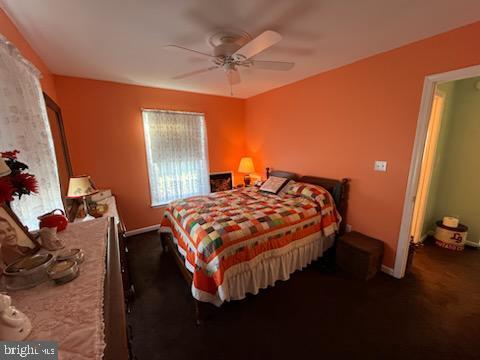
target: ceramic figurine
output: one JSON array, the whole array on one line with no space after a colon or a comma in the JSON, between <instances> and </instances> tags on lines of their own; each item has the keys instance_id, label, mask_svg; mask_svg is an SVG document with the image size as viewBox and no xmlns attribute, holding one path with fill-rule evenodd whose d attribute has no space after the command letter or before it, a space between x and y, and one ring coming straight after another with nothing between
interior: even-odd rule
<instances>
[{"instance_id":1,"label":"ceramic figurine","mask_svg":"<svg viewBox=\"0 0 480 360\"><path fill-rule=\"evenodd\" d=\"M44 227L39 230L41 241L41 246L47 250L52 251L64 248L65 246L63 240L58 237L57 232L57 228L53 227Z\"/></svg>"},{"instance_id":2,"label":"ceramic figurine","mask_svg":"<svg viewBox=\"0 0 480 360\"><path fill-rule=\"evenodd\" d=\"M11 300L10 296L4 294L0 294L0 340L15 341L20 341L25 339L30 333L32 328L31 323L27 316L11 305Z\"/></svg>"}]
</instances>

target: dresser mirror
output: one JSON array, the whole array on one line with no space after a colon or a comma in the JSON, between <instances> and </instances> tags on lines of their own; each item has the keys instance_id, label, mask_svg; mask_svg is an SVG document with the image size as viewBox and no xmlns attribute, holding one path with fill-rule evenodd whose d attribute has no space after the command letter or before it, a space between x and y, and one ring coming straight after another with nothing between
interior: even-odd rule
<instances>
[{"instance_id":1,"label":"dresser mirror","mask_svg":"<svg viewBox=\"0 0 480 360\"><path fill-rule=\"evenodd\" d=\"M66 196L70 177L73 176L73 172L65 133L61 110L58 104L45 93L43 93L45 101L47 113L52 134L56 157L61 191L65 209L67 209Z\"/></svg>"}]
</instances>

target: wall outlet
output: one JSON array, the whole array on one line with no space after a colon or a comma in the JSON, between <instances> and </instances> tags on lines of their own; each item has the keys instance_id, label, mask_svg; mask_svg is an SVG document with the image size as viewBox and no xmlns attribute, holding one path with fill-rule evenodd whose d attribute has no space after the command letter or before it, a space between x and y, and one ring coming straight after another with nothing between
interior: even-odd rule
<instances>
[{"instance_id":1,"label":"wall outlet","mask_svg":"<svg viewBox=\"0 0 480 360\"><path fill-rule=\"evenodd\" d=\"M374 169L375 171L386 172L387 170L387 161L376 160L374 164Z\"/></svg>"},{"instance_id":2,"label":"wall outlet","mask_svg":"<svg viewBox=\"0 0 480 360\"><path fill-rule=\"evenodd\" d=\"M349 233L350 232L352 231L352 225L350 224L346 224L345 227L345 232Z\"/></svg>"}]
</instances>

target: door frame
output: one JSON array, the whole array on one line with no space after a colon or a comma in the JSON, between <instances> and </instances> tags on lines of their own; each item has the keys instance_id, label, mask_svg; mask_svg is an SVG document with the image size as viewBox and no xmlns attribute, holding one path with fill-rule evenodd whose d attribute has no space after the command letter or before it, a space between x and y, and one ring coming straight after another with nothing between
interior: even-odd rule
<instances>
[{"instance_id":1,"label":"door frame","mask_svg":"<svg viewBox=\"0 0 480 360\"><path fill-rule=\"evenodd\" d=\"M402 278L405 274L410 238L410 231L414 207L415 196L417 192L419 178L422 164L423 156L433 100L436 85L445 82L480 76L480 65L473 66L446 72L426 76L424 82L419 114L417 123L416 132L406 190L401 223L394 268L393 276L397 278Z\"/></svg>"},{"instance_id":2,"label":"door frame","mask_svg":"<svg viewBox=\"0 0 480 360\"><path fill-rule=\"evenodd\" d=\"M423 153L416 194L413 206L412 221L410 232L410 236L414 236L413 241L422 242L428 234L422 235L423 226L425 221L425 217L432 179L434 171L433 166L435 162L435 157L438 147L438 142L442 125L443 117L445 113L445 108L447 93L435 87L429 119L425 145ZM441 108L437 110L435 118L434 113L437 100L437 96L441 102ZM437 122L437 128L432 127L434 122ZM430 165L430 169L426 169L428 165ZM420 229L420 235L416 232ZM419 237L415 238L416 234Z\"/></svg>"}]
</instances>

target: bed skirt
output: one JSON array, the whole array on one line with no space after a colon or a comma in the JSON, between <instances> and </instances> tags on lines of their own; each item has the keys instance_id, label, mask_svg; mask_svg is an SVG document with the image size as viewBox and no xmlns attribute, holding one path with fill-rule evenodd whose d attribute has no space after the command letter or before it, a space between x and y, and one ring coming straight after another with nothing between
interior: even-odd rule
<instances>
[{"instance_id":1,"label":"bed skirt","mask_svg":"<svg viewBox=\"0 0 480 360\"><path fill-rule=\"evenodd\" d=\"M322 256L324 252L332 246L334 241L335 236L324 237L320 233L316 233L295 241L281 248L264 252L249 261L235 265L225 271L223 283L219 286L216 294L211 294L196 288L192 282L192 294L194 298L200 301L207 302L220 306L224 301L239 300L245 298L247 294L258 294L259 290L272 286L279 280L288 280L291 274L306 267L313 261ZM175 243L178 244L178 241L169 227L164 226L159 231L170 233L173 237ZM185 265L190 272L192 272L187 261ZM183 251L180 247L176 246L178 251Z\"/></svg>"}]
</instances>

